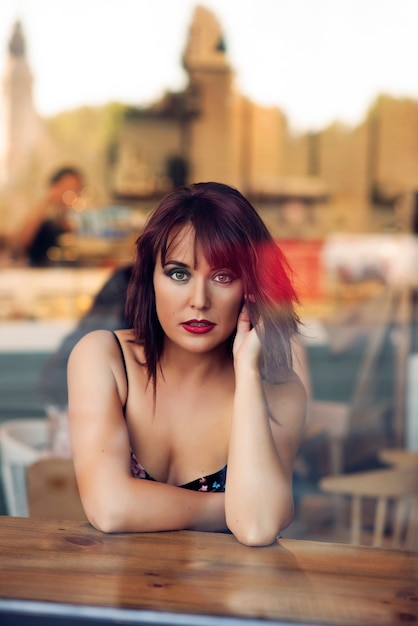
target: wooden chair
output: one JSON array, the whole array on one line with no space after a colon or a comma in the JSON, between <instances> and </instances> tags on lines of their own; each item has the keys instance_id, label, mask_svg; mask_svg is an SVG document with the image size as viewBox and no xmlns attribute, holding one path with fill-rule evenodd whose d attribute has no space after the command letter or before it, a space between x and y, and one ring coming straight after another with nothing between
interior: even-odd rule
<instances>
[{"instance_id":1,"label":"wooden chair","mask_svg":"<svg viewBox=\"0 0 418 626\"><path fill-rule=\"evenodd\" d=\"M327 476L319 480L319 487L324 492L349 497L351 501L350 530L350 543L355 544L369 543L366 539L362 514L364 502L373 500L375 504L374 511L374 520L372 526L372 546L379 546L385 545L396 548L409 549L417 549L418 511L418 472L416 466L403 466L341 475Z\"/></svg>"},{"instance_id":2,"label":"wooden chair","mask_svg":"<svg viewBox=\"0 0 418 626\"><path fill-rule=\"evenodd\" d=\"M37 461L26 468L28 502L29 516L60 519L85 520L86 518L81 502L76 481L72 459L53 457L47 457Z\"/></svg>"}]
</instances>

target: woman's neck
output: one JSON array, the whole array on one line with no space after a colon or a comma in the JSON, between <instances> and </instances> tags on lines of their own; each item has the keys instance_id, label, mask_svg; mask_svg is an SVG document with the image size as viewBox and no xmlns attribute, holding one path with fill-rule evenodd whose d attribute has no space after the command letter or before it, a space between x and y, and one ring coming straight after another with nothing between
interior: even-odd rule
<instances>
[{"instance_id":1,"label":"woman's neck","mask_svg":"<svg viewBox=\"0 0 418 626\"><path fill-rule=\"evenodd\" d=\"M194 353L180 348L170 342L166 342L160 361L161 368L164 378L170 377L171 380L178 379L184 381L185 376L191 383L192 379L196 385L199 382L205 382L214 377L216 378L233 368L233 360L225 344L210 352L200 353Z\"/></svg>"}]
</instances>

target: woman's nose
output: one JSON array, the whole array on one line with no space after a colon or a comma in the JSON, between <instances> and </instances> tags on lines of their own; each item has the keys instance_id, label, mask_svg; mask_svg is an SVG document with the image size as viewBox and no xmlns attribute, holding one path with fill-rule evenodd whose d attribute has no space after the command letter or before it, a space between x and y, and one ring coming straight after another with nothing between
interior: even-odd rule
<instances>
[{"instance_id":1,"label":"woman's nose","mask_svg":"<svg viewBox=\"0 0 418 626\"><path fill-rule=\"evenodd\" d=\"M198 278L193 281L191 296L191 307L202 310L209 308L210 304L209 292L206 280Z\"/></svg>"}]
</instances>

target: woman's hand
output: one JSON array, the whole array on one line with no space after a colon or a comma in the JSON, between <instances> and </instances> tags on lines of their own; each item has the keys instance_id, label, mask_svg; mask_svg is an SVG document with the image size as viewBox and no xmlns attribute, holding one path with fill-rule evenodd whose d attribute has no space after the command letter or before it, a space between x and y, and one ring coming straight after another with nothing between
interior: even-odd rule
<instances>
[{"instance_id":1,"label":"woman's hand","mask_svg":"<svg viewBox=\"0 0 418 626\"><path fill-rule=\"evenodd\" d=\"M234 365L244 362L258 366L261 353L261 343L256 328L251 328L251 323L246 305L244 303L238 318L236 335L233 346Z\"/></svg>"}]
</instances>

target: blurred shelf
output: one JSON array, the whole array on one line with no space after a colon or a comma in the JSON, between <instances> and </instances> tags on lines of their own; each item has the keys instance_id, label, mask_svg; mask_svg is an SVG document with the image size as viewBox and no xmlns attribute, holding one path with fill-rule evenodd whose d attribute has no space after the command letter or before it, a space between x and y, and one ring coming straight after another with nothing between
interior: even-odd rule
<instances>
[{"instance_id":1,"label":"blurred shelf","mask_svg":"<svg viewBox=\"0 0 418 626\"><path fill-rule=\"evenodd\" d=\"M112 268L78 268L59 267L46 269L28 268L2 268L0 275L0 320L47 319L78 319L89 307L93 298L110 275Z\"/></svg>"}]
</instances>

